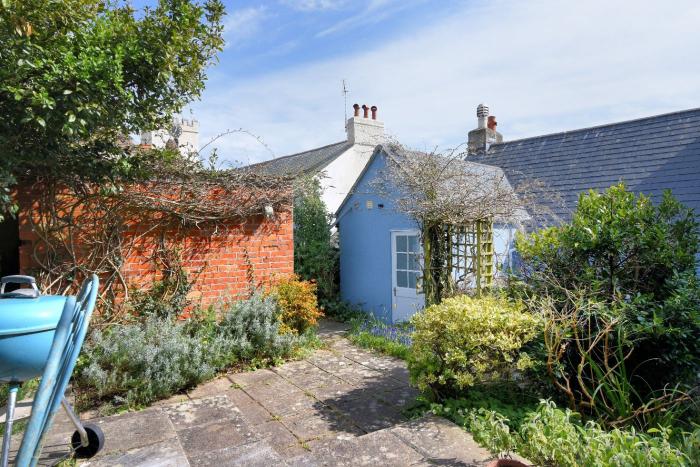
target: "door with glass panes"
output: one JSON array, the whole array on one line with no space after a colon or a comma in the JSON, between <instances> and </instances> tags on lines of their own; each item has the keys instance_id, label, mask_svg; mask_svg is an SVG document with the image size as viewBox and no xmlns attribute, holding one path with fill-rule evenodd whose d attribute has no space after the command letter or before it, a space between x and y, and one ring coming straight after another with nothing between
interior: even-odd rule
<instances>
[{"instance_id":1,"label":"door with glass panes","mask_svg":"<svg viewBox=\"0 0 700 467\"><path fill-rule=\"evenodd\" d=\"M394 322L406 321L417 311L424 307L424 295L419 290L421 271L421 249L418 230L407 230L405 231L395 231L391 232L392 256L392 318Z\"/></svg>"}]
</instances>

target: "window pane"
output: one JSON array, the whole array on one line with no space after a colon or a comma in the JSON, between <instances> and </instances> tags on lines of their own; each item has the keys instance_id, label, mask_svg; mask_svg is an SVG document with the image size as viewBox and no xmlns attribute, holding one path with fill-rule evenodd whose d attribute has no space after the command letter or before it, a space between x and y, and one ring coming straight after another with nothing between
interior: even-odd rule
<instances>
[{"instance_id":1,"label":"window pane","mask_svg":"<svg viewBox=\"0 0 700 467\"><path fill-rule=\"evenodd\" d=\"M396 268L405 270L408 269L408 257L409 255L405 253L397 253L397 264Z\"/></svg>"},{"instance_id":2,"label":"window pane","mask_svg":"<svg viewBox=\"0 0 700 467\"><path fill-rule=\"evenodd\" d=\"M407 250L407 237L402 235L396 237L396 248L398 252L406 252Z\"/></svg>"},{"instance_id":3,"label":"window pane","mask_svg":"<svg viewBox=\"0 0 700 467\"><path fill-rule=\"evenodd\" d=\"M408 286L408 282L407 273L406 271L398 271L396 272L397 276L397 287L404 287L404 288Z\"/></svg>"},{"instance_id":4,"label":"window pane","mask_svg":"<svg viewBox=\"0 0 700 467\"><path fill-rule=\"evenodd\" d=\"M413 235L408 237L408 251L413 252L418 252L418 236Z\"/></svg>"},{"instance_id":5,"label":"window pane","mask_svg":"<svg viewBox=\"0 0 700 467\"><path fill-rule=\"evenodd\" d=\"M408 287L411 288L415 289L416 287L417 277L418 273L414 272L409 272L408 275Z\"/></svg>"},{"instance_id":6,"label":"window pane","mask_svg":"<svg viewBox=\"0 0 700 467\"><path fill-rule=\"evenodd\" d=\"M409 264L407 269L408 269L415 271L420 271L420 269L419 258L417 254L409 254Z\"/></svg>"}]
</instances>

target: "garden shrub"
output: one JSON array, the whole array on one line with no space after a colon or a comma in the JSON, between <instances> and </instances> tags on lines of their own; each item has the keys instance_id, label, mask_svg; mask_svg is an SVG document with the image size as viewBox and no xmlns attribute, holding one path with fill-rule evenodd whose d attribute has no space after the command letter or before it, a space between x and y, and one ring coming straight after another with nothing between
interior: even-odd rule
<instances>
[{"instance_id":1,"label":"garden shrub","mask_svg":"<svg viewBox=\"0 0 700 467\"><path fill-rule=\"evenodd\" d=\"M247 300L232 302L224 312L223 316L215 330L215 335L212 342L212 352L217 358L217 367L221 368L229 366L237 361L273 362L291 354L297 339L293 334L285 334L281 333L283 325L279 319L281 312L275 297L271 296L264 296L258 293Z\"/></svg>"},{"instance_id":2,"label":"garden shrub","mask_svg":"<svg viewBox=\"0 0 700 467\"><path fill-rule=\"evenodd\" d=\"M183 323L153 316L140 323L114 326L102 331L95 332L83 352L81 365L76 382L79 392L90 395L118 406L123 405L130 407L145 405L197 384L213 376L217 369L212 365L211 350L198 336L189 335Z\"/></svg>"},{"instance_id":3,"label":"garden shrub","mask_svg":"<svg viewBox=\"0 0 700 467\"><path fill-rule=\"evenodd\" d=\"M493 296L474 298L465 295L444 300L441 304L431 306L415 315L412 321L415 329L411 351L408 362L411 379L421 390L430 392L434 398L439 399L457 395L464 389L479 383L484 383L510 377L514 369L526 369L532 362L520 348L537 334L540 321L533 315L526 312L522 304Z\"/></svg>"},{"instance_id":4,"label":"garden shrub","mask_svg":"<svg viewBox=\"0 0 700 467\"><path fill-rule=\"evenodd\" d=\"M541 401L535 410L531 410L517 425L500 412L483 408L449 410L443 405L434 405L433 412L451 419L471 432L475 440L495 455L502 456L514 451L537 465L571 467L584 466L685 466L696 465L696 454L689 446L692 441L676 446L672 443L670 430L662 429L651 430L647 433L640 433L632 429L614 429L607 431L594 422L582 423L578 414L568 409L559 409L552 401ZM688 440L700 435L700 431L686 434Z\"/></svg>"},{"instance_id":5,"label":"garden shrub","mask_svg":"<svg viewBox=\"0 0 700 467\"><path fill-rule=\"evenodd\" d=\"M150 315L141 322L114 326L93 333L82 354L77 371L76 386L84 404L106 402L115 406L138 407L187 389L215 375L217 371L242 363L258 366L274 363L292 354L299 340L294 334L281 334L280 309L274 297L257 294L246 300L234 302L225 309L220 323L210 316L207 320L186 322Z\"/></svg>"},{"instance_id":6,"label":"garden shrub","mask_svg":"<svg viewBox=\"0 0 700 467\"><path fill-rule=\"evenodd\" d=\"M550 378L567 396L573 409L600 417L610 425L634 422L641 427L653 425L654 413L662 414L668 420L669 400L686 397L682 393L696 384L700 366L700 289L695 271L699 240L698 227L692 210L684 207L667 192L656 207L648 197L630 192L622 184L613 186L602 193L590 192L581 196L571 222L519 237L515 243L523 261L522 275L524 292L531 297L539 297L531 303L542 305L544 313ZM603 370L608 364L614 371Z\"/></svg>"},{"instance_id":7,"label":"garden shrub","mask_svg":"<svg viewBox=\"0 0 700 467\"><path fill-rule=\"evenodd\" d=\"M302 334L308 329L317 325L317 320L324 315L319 309L316 294L316 286L313 282L300 280L295 275L282 280L277 283L271 293L276 298L281 310L280 318L282 323L281 329L283 333L290 332L297 334Z\"/></svg>"},{"instance_id":8,"label":"garden shrub","mask_svg":"<svg viewBox=\"0 0 700 467\"><path fill-rule=\"evenodd\" d=\"M321 189L319 180L316 176L301 180L301 188L295 196L294 205L294 270L302 279L316 281L317 287L318 301L324 309L333 309L332 304L337 301L338 288L339 260L338 250L333 244L331 220L333 216L327 210L326 206L321 198Z\"/></svg>"}]
</instances>

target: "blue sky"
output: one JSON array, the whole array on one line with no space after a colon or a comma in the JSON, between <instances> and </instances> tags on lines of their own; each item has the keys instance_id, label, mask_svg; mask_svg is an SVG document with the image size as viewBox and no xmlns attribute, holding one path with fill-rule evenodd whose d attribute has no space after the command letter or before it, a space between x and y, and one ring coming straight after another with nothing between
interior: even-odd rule
<instances>
[{"instance_id":1,"label":"blue sky","mask_svg":"<svg viewBox=\"0 0 700 467\"><path fill-rule=\"evenodd\" d=\"M349 84L348 106L355 102L376 106L389 134L416 149L450 148L462 143L476 123L475 107L485 101L498 118L500 130L507 140L691 108L700 107L700 1L676 0L671 4L654 0L582 1L536 0L449 1L405 0L271 0L267 1L227 1L226 45L218 65L209 71L209 80L201 101L192 104L185 114L200 119L202 143L225 130L240 128L260 138L264 143L246 133L236 133L215 141L221 156L228 161L254 162L344 140L342 79Z\"/></svg>"}]
</instances>

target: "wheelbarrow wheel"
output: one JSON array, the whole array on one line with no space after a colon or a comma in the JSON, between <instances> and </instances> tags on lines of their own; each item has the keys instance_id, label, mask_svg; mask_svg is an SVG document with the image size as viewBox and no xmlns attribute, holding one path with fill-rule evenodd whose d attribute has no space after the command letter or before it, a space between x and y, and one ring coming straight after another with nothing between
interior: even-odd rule
<instances>
[{"instance_id":1,"label":"wheelbarrow wheel","mask_svg":"<svg viewBox=\"0 0 700 467\"><path fill-rule=\"evenodd\" d=\"M81 440L79 431L76 430L73 434L71 440L71 444L73 448L75 457L84 459L93 457L103 448L105 439L102 431L99 426L91 423L87 423L83 425L87 435L89 443L86 447L81 445Z\"/></svg>"}]
</instances>

